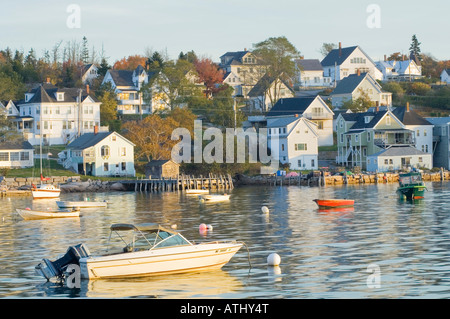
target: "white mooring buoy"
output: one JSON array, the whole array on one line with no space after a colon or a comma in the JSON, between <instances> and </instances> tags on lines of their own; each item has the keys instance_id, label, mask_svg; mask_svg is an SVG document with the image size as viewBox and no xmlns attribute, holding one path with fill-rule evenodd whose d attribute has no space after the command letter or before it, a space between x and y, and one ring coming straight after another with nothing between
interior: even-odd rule
<instances>
[{"instance_id":1,"label":"white mooring buoy","mask_svg":"<svg viewBox=\"0 0 450 319\"><path fill-rule=\"evenodd\" d=\"M267 262L269 266L279 266L281 262L281 257L276 253L271 253L267 258Z\"/></svg>"},{"instance_id":2,"label":"white mooring buoy","mask_svg":"<svg viewBox=\"0 0 450 319\"><path fill-rule=\"evenodd\" d=\"M262 212L265 213L269 213L269 210L267 206L262 206L261 209Z\"/></svg>"}]
</instances>

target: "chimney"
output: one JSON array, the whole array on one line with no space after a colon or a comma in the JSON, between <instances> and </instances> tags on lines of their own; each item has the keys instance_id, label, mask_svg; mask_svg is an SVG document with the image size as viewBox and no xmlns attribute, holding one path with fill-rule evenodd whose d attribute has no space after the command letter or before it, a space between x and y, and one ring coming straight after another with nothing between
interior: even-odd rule
<instances>
[{"instance_id":1,"label":"chimney","mask_svg":"<svg viewBox=\"0 0 450 319\"><path fill-rule=\"evenodd\" d=\"M89 96L89 84L86 84L86 91Z\"/></svg>"},{"instance_id":2,"label":"chimney","mask_svg":"<svg viewBox=\"0 0 450 319\"><path fill-rule=\"evenodd\" d=\"M409 112L410 110L410 106L408 101L406 104L406 112Z\"/></svg>"},{"instance_id":3,"label":"chimney","mask_svg":"<svg viewBox=\"0 0 450 319\"><path fill-rule=\"evenodd\" d=\"M299 114L295 114L295 117L298 118L299 116Z\"/></svg>"},{"instance_id":4,"label":"chimney","mask_svg":"<svg viewBox=\"0 0 450 319\"><path fill-rule=\"evenodd\" d=\"M387 57L388 56L384 55L384 61L387 61Z\"/></svg>"},{"instance_id":5,"label":"chimney","mask_svg":"<svg viewBox=\"0 0 450 319\"><path fill-rule=\"evenodd\" d=\"M46 83L48 84L52 83L50 81L50 77L47 77L46 79Z\"/></svg>"},{"instance_id":6,"label":"chimney","mask_svg":"<svg viewBox=\"0 0 450 319\"><path fill-rule=\"evenodd\" d=\"M98 134L98 125L95 125L94 128L94 133L95 135Z\"/></svg>"},{"instance_id":7,"label":"chimney","mask_svg":"<svg viewBox=\"0 0 450 319\"><path fill-rule=\"evenodd\" d=\"M378 112L379 112L379 105L376 105L375 111Z\"/></svg>"},{"instance_id":8,"label":"chimney","mask_svg":"<svg viewBox=\"0 0 450 319\"><path fill-rule=\"evenodd\" d=\"M359 68L357 70L357 76L360 76L361 74L361 72Z\"/></svg>"},{"instance_id":9,"label":"chimney","mask_svg":"<svg viewBox=\"0 0 450 319\"><path fill-rule=\"evenodd\" d=\"M342 46L340 41L339 43L339 57L341 57L342 53Z\"/></svg>"}]
</instances>

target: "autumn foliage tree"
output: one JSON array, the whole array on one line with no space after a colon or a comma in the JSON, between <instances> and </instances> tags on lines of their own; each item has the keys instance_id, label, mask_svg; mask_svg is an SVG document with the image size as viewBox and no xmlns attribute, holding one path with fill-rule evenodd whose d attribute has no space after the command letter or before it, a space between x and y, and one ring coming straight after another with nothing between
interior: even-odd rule
<instances>
[{"instance_id":1,"label":"autumn foliage tree","mask_svg":"<svg viewBox=\"0 0 450 319\"><path fill-rule=\"evenodd\" d=\"M205 87L205 94L209 99L215 93L216 93L223 88L219 85L223 83L224 71L216 64L207 58L203 58L195 61L194 64L199 77L199 83L204 83Z\"/></svg>"},{"instance_id":2,"label":"autumn foliage tree","mask_svg":"<svg viewBox=\"0 0 450 319\"><path fill-rule=\"evenodd\" d=\"M125 57L119 60L114 63L113 68L119 70L132 70L136 69L139 64L145 68L146 66L147 58L140 55L133 55L131 56Z\"/></svg>"}]
</instances>

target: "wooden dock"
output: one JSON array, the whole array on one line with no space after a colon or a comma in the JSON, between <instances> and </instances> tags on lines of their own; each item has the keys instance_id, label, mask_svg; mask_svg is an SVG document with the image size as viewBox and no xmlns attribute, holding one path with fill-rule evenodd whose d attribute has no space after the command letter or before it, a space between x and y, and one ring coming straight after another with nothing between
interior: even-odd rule
<instances>
[{"instance_id":1,"label":"wooden dock","mask_svg":"<svg viewBox=\"0 0 450 319\"><path fill-rule=\"evenodd\" d=\"M178 191L189 189L230 189L234 188L233 181L231 175L218 175L210 174L206 177L201 176L197 177L186 175L181 175L176 178L146 179L124 180L119 182L125 186L127 190L133 190L136 192L155 192Z\"/></svg>"}]
</instances>

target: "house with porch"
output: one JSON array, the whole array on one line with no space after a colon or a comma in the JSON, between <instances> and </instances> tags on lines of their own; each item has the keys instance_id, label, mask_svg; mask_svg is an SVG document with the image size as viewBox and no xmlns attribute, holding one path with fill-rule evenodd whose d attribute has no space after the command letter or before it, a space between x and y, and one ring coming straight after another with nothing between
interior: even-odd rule
<instances>
[{"instance_id":1,"label":"house with porch","mask_svg":"<svg viewBox=\"0 0 450 319\"><path fill-rule=\"evenodd\" d=\"M348 76L341 80L334 90L330 94L333 108L340 109L346 102L356 100L364 94L368 96L372 102L374 106L392 106L392 93L383 91L378 82L368 73L359 73L359 70L357 73Z\"/></svg>"},{"instance_id":2,"label":"house with porch","mask_svg":"<svg viewBox=\"0 0 450 319\"><path fill-rule=\"evenodd\" d=\"M383 76L382 81L398 81L413 80L422 78L422 65L417 65L415 61L411 59L407 60L399 61L391 60L393 61L380 61L376 62L377 68L382 72Z\"/></svg>"},{"instance_id":3,"label":"house with porch","mask_svg":"<svg viewBox=\"0 0 450 319\"><path fill-rule=\"evenodd\" d=\"M116 132L96 132L91 133L85 133L68 145L65 151L64 159L62 164L66 169L70 169L79 174L95 176L135 176L134 159L134 146L136 145Z\"/></svg>"},{"instance_id":4,"label":"house with porch","mask_svg":"<svg viewBox=\"0 0 450 319\"><path fill-rule=\"evenodd\" d=\"M89 132L93 132L95 126L100 126L100 102L90 93L88 88L84 89L74 88L58 88L50 83L44 83L25 93L25 98L16 103L19 114L11 117L11 120L16 123L17 128L32 145L38 145L42 142L47 145L66 144L82 134Z\"/></svg>"},{"instance_id":5,"label":"house with porch","mask_svg":"<svg viewBox=\"0 0 450 319\"><path fill-rule=\"evenodd\" d=\"M317 124L304 117L296 116L289 116L291 117L278 118L268 121L267 128L268 140L268 144L272 158L278 158L280 164L289 164L290 169L299 170L311 170L318 169L318 143Z\"/></svg>"},{"instance_id":6,"label":"house with porch","mask_svg":"<svg viewBox=\"0 0 450 319\"><path fill-rule=\"evenodd\" d=\"M253 53L244 48L244 51L239 51L227 52L220 57L220 62L219 66L224 72L224 82L223 82L234 88L234 96L238 95L247 98L250 91L264 75L266 71L266 67L262 64L260 59Z\"/></svg>"},{"instance_id":7,"label":"house with porch","mask_svg":"<svg viewBox=\"0 0 450 319\"><path fill-rule=\"evenodd\" d=\"M280 118L293 117L297 115L307 119L315 123L316 125L316 131L318 138L318 146L326 146L333 145L333 117L334 113L319 95L311 97L302 97L280 98L278 101L266 115L267 127L269 127L270 123Z\"/></svg>"},{"instance_id":8,"label":"house with porch","mask_svg":"<svg viewBox=\"0 0 450 319\"><path fill-rule=\"evenodd\" d=\"M450 69L444 69L441 73L440 77L440 81L445 83L450 84Z\"/></svg>"},{"instance_id":9,"label":"house with porch","mask_svg":"<svg viewBox=\"0 0 450 319\"><path fill-rule=\"evenodd\" d=\"M154 111L168 109L168 98L164 91L159 87L159 83L156 79L163 76L160 72L151 72L147 71L140 65L134 70L116 70L112 69L107 71L101 84L110 83L116 94L119 102L118 103L117 109L120 114L152 114ZM151 88L144 94L142 91L143 87L149 83L150 81L152 84Z\"/></svg>"},{"instance_id":10,"label":"house with porch","mask_svg":"<svg viewBox=\"0 0 450 319\"><path fill-rule=\"evenodd\" d=\"M432 154L426 153L419 150L412 146L389 146L389 147L367 157L367 171L374 172L384 172L398 170L404 170L410 168L416 168L421 169L425 168L429 169L432 168Z\"/></svg>"},{"instance_id":11,"label":"house with porch","mask_svg":"<svg viewBox=\"0 0 450 319\"><path fill-rule=\"evenodd\" d=\"M357 166L367 171L368 157L377 154L381 155L383 151L391 147L414 147L415 143L414 131L406 129L405 125L389 109L381 111L376 109L373 111L358 113L343 113L339 114L338 119L337 137L338 143L338 154L336 160L337 164L344 166L351 167ZM374 158L371 158L372 163Z\"/></svg>"}]
</instances>

